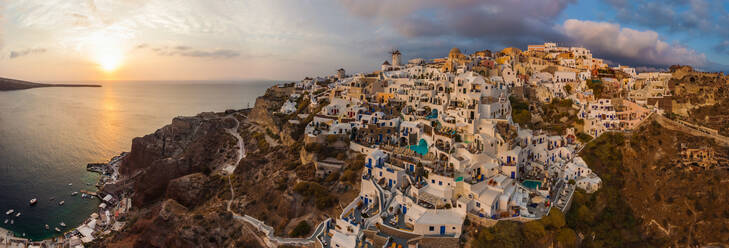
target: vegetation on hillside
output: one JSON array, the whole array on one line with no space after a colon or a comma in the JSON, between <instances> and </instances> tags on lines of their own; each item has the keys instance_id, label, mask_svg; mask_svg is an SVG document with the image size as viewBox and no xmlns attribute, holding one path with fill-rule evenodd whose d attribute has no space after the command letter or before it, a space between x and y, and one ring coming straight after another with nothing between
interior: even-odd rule
<instances>
[{"instance_id":1,"label":"vegetation on hillside","mask_svg":"<svg viewBox=\"0 0 729 248\"><path fill-rule=\"evenodd\" d=\"M479 248L498 247L546 247L553 243L562 247L577 247L577 237L575 231L566 225L565 215L557 209L553 208L548 215L539 220L523 223L508 221L501 221L494 226L489 228L482 228L475 236L472 245Z\"/></svg>"}]
</instances>

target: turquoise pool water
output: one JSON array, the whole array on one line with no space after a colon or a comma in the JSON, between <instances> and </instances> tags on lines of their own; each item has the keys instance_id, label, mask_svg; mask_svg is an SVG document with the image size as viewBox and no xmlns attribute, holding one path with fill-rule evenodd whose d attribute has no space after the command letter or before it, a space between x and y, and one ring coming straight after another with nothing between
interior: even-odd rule
<instances>
[{"instance_id":1,"label":"turquoise pool water","mask_svg":"<svg viewBox=\"0 0 729 248\"><path fill-rule=\"evenodd\" d=\"M415 145L409 146L409 150L410 149L414 151L418 154L422 155L426 155L428 152L428 146L427 142L423 139L420 139L418 145Z\"/></svg>"},{"instance_id":2,"label":"turquoise pool water","mask_svg":"<svg viewBox=\"0 0 729 248\"><path fill-rule=\"evenodd\" d=\"M540 181L530 180L526 180L522 182L523 185L528 188L535 189L541 186L542 183Z\"/></svg>"}]
</instances>

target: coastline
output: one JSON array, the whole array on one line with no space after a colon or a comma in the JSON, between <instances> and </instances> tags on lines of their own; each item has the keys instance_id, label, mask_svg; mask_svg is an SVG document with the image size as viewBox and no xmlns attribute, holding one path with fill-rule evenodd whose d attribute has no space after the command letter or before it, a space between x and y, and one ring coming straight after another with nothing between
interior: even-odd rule
<instances>
[{"instance_id":1,"label":"coastline","mask_svg":"<svg viewBox=\"0 0 729 248\"><path fill-rule=\"evenodd\" d=\"M13 231L0 227L0 248L13 247L29 247L33 246L56 247L73 247L81 244L90 242L94 240L92 233L96 233L97 222L112 230L118 230L124 227L125 223L116 221L116 216L129 210L131 203L131 199L105 193L105 197L101 197L104 185L113 184L119 181L119 174L118 169L122 159L129 153L123 151L120 155L115 156L102 166L98 163L90 163L86 166L88 171L101 174L96 185L98 192L82 192L98 199L102 201L94 211L89 215L83 223L78 226L59 233L56 236L35 241L25 237L18 237ZM110 210L114 210L115 216L110 217ZM105 234L110 230L104 230Z\"/></svg>"},{"instance_id":2,"label":"coastline","mask_svg":"<svg viewBox=\"0 0 729 248\"><path fill-rule=\"evenodd\" d=\"M0 78L0 91L9 91L29 89L35 88L52 87L102 87L102 85L96 84L58 84L36 83L19 80L4 78Z\"/></svg>"}]
</instances>

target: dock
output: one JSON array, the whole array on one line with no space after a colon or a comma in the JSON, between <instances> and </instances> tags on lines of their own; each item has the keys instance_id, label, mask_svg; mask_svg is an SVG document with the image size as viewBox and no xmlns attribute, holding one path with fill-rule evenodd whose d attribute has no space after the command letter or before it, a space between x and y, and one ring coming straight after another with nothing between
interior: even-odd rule
<instances>
[{"instance_id":1,"label":"dock","mask_svg":"<svg viewBox=\"0 0 729 248\"><path fill-rule=\"evenodd\" d=\"M106 163L89 163L86 168L88 172L89 171L94 172L104 175L102 174L107 174L108 170L108 164Z\"/></svg>"}]
</instances>

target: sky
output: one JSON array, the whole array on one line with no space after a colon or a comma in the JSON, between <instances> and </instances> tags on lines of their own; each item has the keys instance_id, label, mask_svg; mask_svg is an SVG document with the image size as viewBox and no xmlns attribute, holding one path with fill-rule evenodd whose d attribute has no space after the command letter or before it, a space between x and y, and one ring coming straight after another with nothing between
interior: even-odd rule
<instances>
[{"instance_id":1,"label":"sky","mask_svg":"<svg viewBox=\"0 0 729 248\"><path fill-rule=\"evenodd\" d=\"M377 69L382 62L389 59L388 51L399 48L405 59L445 57L452 46L467 52L488 49L493 51L514 46L525 50L527 45L553 41L566 46L581 46L591 49L596 57L604 58L613 65L629 65L644 70L659 70L674 64L686 64L705 71L729 71L729 5L729 1L710 0L447 0L179 0L0 0L0 76L40 82L114 80L247 80L251 79L298 80L306 76L332 75L340 67L350 72L369 72Z\"/></svg>"}]
</instances>

